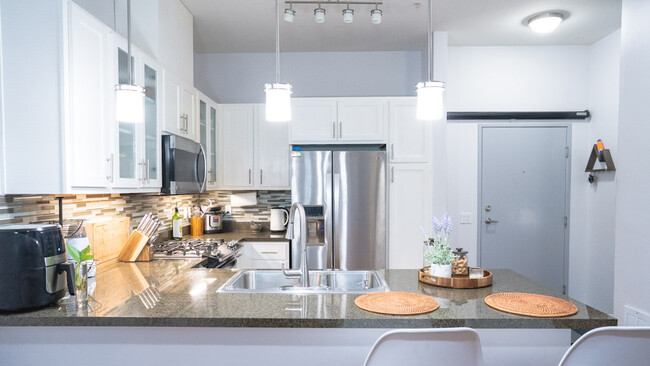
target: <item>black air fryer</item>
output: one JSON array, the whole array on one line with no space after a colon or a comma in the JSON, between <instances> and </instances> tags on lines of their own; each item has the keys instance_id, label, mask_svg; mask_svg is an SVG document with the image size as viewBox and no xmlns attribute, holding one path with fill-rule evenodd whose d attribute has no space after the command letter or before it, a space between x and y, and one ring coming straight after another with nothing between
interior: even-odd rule
<instances>
[{"instance_id":1,"label":"black air fryer","mask_svg":"<svg viewBox=\"0 0 650 366\"><path fill-rule=\"evenodd\" d=\"M74 296L73 265L67 261L67 256L64 239L59 225L9 225L0 227L0 310L11 311L41 307L54 303L63 297L67 291Z\"/></svg>"}]
</instances>

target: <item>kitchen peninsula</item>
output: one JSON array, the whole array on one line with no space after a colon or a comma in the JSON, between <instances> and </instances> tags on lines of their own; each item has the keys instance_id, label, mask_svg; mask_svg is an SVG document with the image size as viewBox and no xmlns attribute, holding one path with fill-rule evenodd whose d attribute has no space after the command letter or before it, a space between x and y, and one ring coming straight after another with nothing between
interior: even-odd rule
<instances>
[{"instance_id":1,"label":"kitchen peninsula","mask_svg":"<svg viewBox=\"0 0 650 366\"><path fill-rule=\"evenodd\" d=\"M459 327L466 326L478 329L481 335L487 364L493 359L503 360L504 344L518 349L508 357L518 357L521 352L537 352L555 359L569 347L571 329L584 330L617 324L615 319L591 307L570 299L579 309L576 315L563 318L535 318L506 314L490 308L482 302L486 295L502 292L528 292L555 296L568 299L510 270L494 270L494 286L472 290L457 290L435 287L417 282L417 270L381 270L391 290L431 295L440 302L440 308L432 313L413 316L394 316L375 314L361 310L354 305L355 294L295 295L273 294L225 294L216 292L237 271L221 269L204 269L192 268L200 259L156 261L141 263L106 263L99 267L90 311L77 310L71 301L29 312L0 315L0 353L28 365L44 357L38 353L25 351L37 345L43 348L69 346L72 353L75 343L83 342L84 353L120 354L95 364L113 364L127 355L131 361L146 356L143 360L175 360L188 350L192 357L202 357L215 353L234 364L250 364L266 360L273 364L304 364L310 357L345 364L360 364L375 339L389 328ZM291 352L291 360L280 360Z\"/></svg>"}]
</instances>

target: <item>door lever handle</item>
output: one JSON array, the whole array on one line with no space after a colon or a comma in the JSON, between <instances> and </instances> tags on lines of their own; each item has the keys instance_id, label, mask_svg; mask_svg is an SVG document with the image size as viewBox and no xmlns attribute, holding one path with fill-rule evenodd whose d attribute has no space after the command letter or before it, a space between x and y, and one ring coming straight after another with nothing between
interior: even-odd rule
<instances>
[{"instance_id":1,"label":"door lever handle","mask_svg":"<svg viewBox=\"0 0 650 366\"><path fill-rule=\"evenodd\" d=\"M498 222L497 220L492 220L492 219L488 217L489 218L487 218L484 220L485 224L499 223Z\"/></svg>"}]
</instances>

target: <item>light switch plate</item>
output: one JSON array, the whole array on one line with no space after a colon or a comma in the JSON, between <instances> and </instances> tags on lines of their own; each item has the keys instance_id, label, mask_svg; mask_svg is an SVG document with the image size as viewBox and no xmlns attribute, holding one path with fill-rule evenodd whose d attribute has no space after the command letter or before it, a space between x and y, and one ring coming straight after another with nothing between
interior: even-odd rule
<instances>
[{"instance_id":1,"label":"light switch plate","mask_svg":"<svg viewBox=\"0 0 650 366\"><path fill-rule=\"evenodd\" d=\"M463 224L470 224L471 222L471 212L461 212L460 219L460 223Z\"/></svg>"}]
</instances>

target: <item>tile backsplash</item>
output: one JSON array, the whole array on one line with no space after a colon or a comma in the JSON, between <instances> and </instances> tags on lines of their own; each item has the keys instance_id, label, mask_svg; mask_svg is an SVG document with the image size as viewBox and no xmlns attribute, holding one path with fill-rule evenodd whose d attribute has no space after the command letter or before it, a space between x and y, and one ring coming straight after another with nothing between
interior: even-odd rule
<instances>
[{"instance_id":1,"label":"tile backsplash","mask_svg":"<svg viewBox=\"0 0 650 366\"><path fill-rule=\"evenodd\" d=\"M63 219L92 219L131 216L131 228L135 228L146 213L151 212L161 220L160 231L171 229L171 217L176 206L180 211L197 205L206 198L211 199L214 205L224 206L230 203L230 195L236 192L224 191L215 191L202 194L165 196L156 194L117 194L73 195L63 196ZM7 224L25 224L46 221L58 221L58 200L56 195L9 195L0 197L0 225ZM239 222L256 221L269 222L270 208L276 206L289 206L291 202L290 191L257 191L258 204L254 206L232 208L232 215L225 218ZM188 221L184 219L184 225L188 225Z\"/></svg>"}]
</instances>

